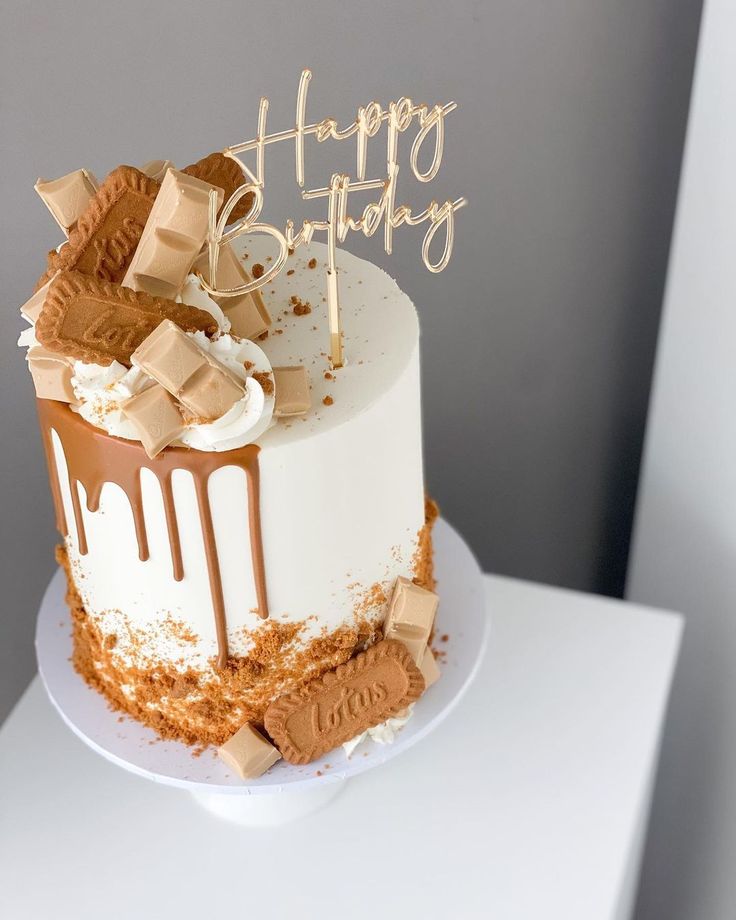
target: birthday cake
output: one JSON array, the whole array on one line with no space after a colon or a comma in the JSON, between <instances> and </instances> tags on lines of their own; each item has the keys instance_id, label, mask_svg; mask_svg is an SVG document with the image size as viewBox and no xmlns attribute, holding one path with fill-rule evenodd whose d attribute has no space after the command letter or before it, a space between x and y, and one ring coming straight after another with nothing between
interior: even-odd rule
<instances>
[{"instance_id":1,"label":"birthday cake","mask_svg":"<svg viewBox=\"0 0 736 920\"><path fill-rule=\"evenodd\" d=\"M262 187L229 150L178 171L168 160L115 168L101 184L85 168L53 181L38 180L37 190L67 238L50 256L35 293L20 311L29 324L21 336L34 386L61 542L56 556L67 574L76 671L111 704L167 738L218 747L223 760L244 778L260 775L280 757L299 764L375 730L391 736L440 673L430 645L438 600L433 575L431 531L437 510L425 497L422 464L418 321L414 305L387 274L367 261L339 252L339 303L334 242L312 242L312 231L285 238L275 230L256 232ZM453 215L450 202L424 212L433 229ZM348 183L334 182L331 208ZM408 107L427 119L428 109Z\"/></svg>"}]
</instances>

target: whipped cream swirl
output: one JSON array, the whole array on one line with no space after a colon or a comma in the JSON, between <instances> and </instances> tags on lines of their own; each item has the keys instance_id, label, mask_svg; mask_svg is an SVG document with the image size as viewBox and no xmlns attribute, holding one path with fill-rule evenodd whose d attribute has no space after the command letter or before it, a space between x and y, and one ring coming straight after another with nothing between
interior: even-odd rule
<instances>
[{"instance_id":1,"label":"whipped cream swirl","mask_svg":"<svg viewBox=\"0 0 736 920\"><path fill-rule=\"evenodd\" d=\"M346 742L342 746L347 758L350 759L356 748L367 738L381 745L385 745L393 743L401 729L405 726L411 717L414 704L410 704L406 709L382 723L370 728Z\"/></svg>"}]
</instances>

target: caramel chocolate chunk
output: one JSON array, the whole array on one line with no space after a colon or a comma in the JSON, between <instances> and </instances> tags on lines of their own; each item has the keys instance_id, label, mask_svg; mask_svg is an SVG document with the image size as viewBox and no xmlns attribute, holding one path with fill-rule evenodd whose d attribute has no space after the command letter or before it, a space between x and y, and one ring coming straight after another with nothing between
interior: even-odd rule
<instances>
[{"instance_id":1,"label":"caramel chocolate chunk","mask_svg":"<svg viewBox=\"0 0 736 920\"><path fill-rule=\"evenodd\" d=\"M396 581L383 629L384 637L401 641L409 650L415 662L421 664L432 629L439 601L439 596L400 576Z\"/></svg>"},{"instance_id":2,"label":"caramel chocolate chunk","mask_svg":"<svg viewBox=\"0 0 736 920\"><path fill-rule=\"evenodd\" d=\"M285 417L303 414L309 410L311 403L307 370L303 365L293 366L273 367L275 390L274 416Z\"/></svg>"},{"instance_id":3,"label":"caramel chocolate chunk","mask_svg":"<svg viewBox=\"0 0 736 920\"><path fill-rule=\"evenodd\" d=\"M260 292L256 290L249 294L236 296L222 296L213 298L222 309L230 323L232 333L242 339L254 340L267 331L272 321ZM216 284L218 290L227 290L247 284L251 279L230 244L221 246L218 259ZM211 284L209 276L209 255L206 249L194 263L193 269L199 272L207 283Z\"/></svg>"},{"instance_id":4,"label":"caramel chocolate chunk","mask_svg":"<svg viewBox=\"0 0 736 920\"><path fill-rule=\"evenodd\" d=\"M132 356L132 364L154 378L173 395L177 395L184 387L187 381L207 363L203 352L192 339L182 334L173 324L162 322L145 340Z\"/></svg>"},{"instance_id":5,"label":"caramel chocolate chunk","mask_svg":"<svg viewBox=\"0 0 736 920\"><path fill-rule=\"evenodd\" d=\"M206 356L207 364L190 379L178 395L179 399L194 417L206 420L213 420L221 417L238 401L243 397L245 391L237 378L222 365L210 356Z\"/></svg>"},{"instance_id":6,"label":"caramel chocolate chunk","mask_svg":"<svg viewBox=\"0 0 736 920\"><path fill-rule=\"evenodd\" d=\"M169 319L188 331L203 331L210 335L217 331L217 324L211 314L191 306L137 292L75 272L64 272L52 281L35 328L37 339L50 350L84 362L108 366L114 359L129 367L132 353L159 325L163 319Z\"/></svg>"},{"instance_id":7,"label":"caramel chocolate chunk","mask_svg":"<svg viewBox=\"0 0 736 920\"><path fill-rule=\"evenodd\" d=\"M425 681L425 688L432 686L441 676L439 667L435 657L431 649L427 646L420 665L420 669Z\"/></svg>"},{"instance_id":8,"label":"caramel chocolate chunk","mask_svg":"<svg viewBox=\"0 0 736 920\"><path fill-rule=\"evenodd\" d=\"M253 290L249 296L251 297L259 314L268 327L272 324L272 320L261 293L260 289ZM243 270L246 279L250 282L251 278L242 265L242 264L238 259L238 264Z\"/></svg>"},{"instance_id":9,"label":"caramel chocolate chunk","mask_svg":"<svg viewBox=\"0 0 736 920\"><path fill-rule=\"evenodd\" d=\"M61 356L42 347L35 346L29 349L27 358L37 397L41 399L46 399L69 403L77 403L71 382L73 374L72 362Z\"/></svg>"},{"instance_id":10,"label":"caramel chocolate chunk","mask_svg":"<svg viewBox=\"0 0 736 920\"><path fill-rule=\"evenodd\" d=\"M407 649L412 658L417 665L421 666L427 647L427 639L418 631L403 625L396 625L389 631L384 631L384 635L388 638L401 642Z\"/></svg>"},{"instance_id":11,"label":"caramel chocolate chunk","mask_svg":"<svg viewBox=\"0 0 736 920\"><path fill-rule=\"evenodd\" d=\"M183 284L207 236L209 213L209 192L215 188L218 195L218 201L222 201L222 191L207 183L170 168L166 173L135 252L131 260L122 283L127 287L161 297L175 298Z\"/></svg>"},{"instance_id":12,"label":"caramel chocolate chunk","mask_svg":"<svg viewBox=\"0 0 736 920\"><path fill-rule=\"evenodd\" d=\"M113 170L104 181L77 222L77 226L70 234L68 243L56 254L50 254L49 268L36 287L42 286L55 271L75 270L98 279L117 283L121 283L139 241L160 186L157 182L133 167L122 165Z\"/></svg>"},{"instance_id":13,"label":"caramel chocolate chunk","mask_svg":"<svg viewBox=\"0 0 736 920\"><path fill-rule=\"evenodd\" d=\"M80 169L54 180L38 179L34 187L37 192L59 226L67 236L89 204L97 192L98 184L94 176L85 169Z\"/></svg>"},{"instance_id":14,"label":"caramel chocolate chunk","mask_svg":"<svg viewBox=\"0 0 736 920\"><path fill-rule=\"evenodd\" d=\"M138 432L147 455L152 459L165 447L178 438L185 428L183 417L176 401L166 389L159 384L155 384L124 402L121 407L123 413L133 424Z\"/></svg>"},{"instance_id":15,"label":"caramel chocolate chunk","mask_svg":"<svg viewBox=\"0 0 736 920\"><path fill-rule=\"evenodd\" d=\"M35 292L29 300L20 307L20 312L29 322L34 323L37 321L42 309L53 278L50 278L44 285Z\"/></svg>"},{"instance_id":16,"label":"caramel chocolate chunk","mask_svg":"<svg viewBox=\"0 0 736 920\"><path fill-rule=\"evenodd\" d=\"M217 749L218 754L223 761L243 779L253 779L262 775L275 763L281 758L279 751L259 732L250 723L246 723L223 745Z\"/></svg>"},{"instance_id":17,"label":"caramel chocolate chunk","mask_svg":"<svg viewBox=\"0 0 736 920\"><path fill-rule=\"evenodd\" d=\"M265 727L286 760L294 764L306 764L397 714L421 695L425 688L424 678L404 646L399 642L384 640L332 671L277 700L265 712Z\"/></svg>"},{"instance_id":18,"label":"caramel chocolate chunk","mask_svg":"<svg viewBox=\"0 0 736 920\"><path fill-rule=\"evenodd\" d=\"M173 162L167 159L157 159L146 162L140 169L145 175L156 181L161 182L165 175L166 171L170 168L175 168Z\"/></svg>"},{"instance_id":19,"label":"caramel chocolate chunk","mask_svg":"<svg viewBox=\"0 0 736 920\"><path fill-rule=\"evenodd\" d=\"M195 418L212 419L222 417L244 394L245 390L240 380L223 365L204 351L173 322L165 321L160 324L137 349L132 356L132 363L151 376L176 398Z\"/></svg>"},{"instance_id":20,"label":"caramel chocolate chunk","mask_svg":"<svg viewBox=\"0 0 736 920\"><path fill-rule=\"evenodd\" d=\"M247 181L246 177L236 160L216 151L182 171L187 174L222 189L224 193L224 202L228 200L235 191ZM230 215L229 224L248 214L253 203L253 193L248 193L237 204Z\"/></svg>"}]
</instances>

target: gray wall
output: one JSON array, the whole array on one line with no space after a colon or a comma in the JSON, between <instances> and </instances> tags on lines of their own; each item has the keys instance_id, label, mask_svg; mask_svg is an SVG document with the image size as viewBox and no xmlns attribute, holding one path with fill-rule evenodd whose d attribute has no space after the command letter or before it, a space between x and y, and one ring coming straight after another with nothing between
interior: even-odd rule
<instances>
[{"instance_id":1,"label":"gray wall","mask_svg":"<svg viewBox=\"0 0 736 920\"><path fill-rule=\"evenodd\" d=\"M736 566L736 418L735 411L736 273L733 266L736 235L736 124L736 6L732 0L706 0L704 16L658 353L627 593L632 600L678 610L686 615L686 629L664 738L662 760L643 872L639 915L642 920L719 920L736 916L736 721L733 704L736 697Z\"/></svg>"},{"instance_id":2,"label":"gray wall","mask_svg":"<svg viewBox=\"0 0 736 920\"><path fill-rule=\"evenodd\" d=\"M83 165L102 175L119 163L169 156L180 164L253 134L259 94L270 95L274 126L291 120L300 67L314 67L309 112L351 118L357 103L409 94L431 102L456 98L463 108L449 119L446 164L432 195L468 195L472 204L458 219L456 257L443 275L431 277L420 264L421 230L399 232L394 257L383 257L378 239L349 244L389 268L418 304L422 316L425 432L429 488L490 570L585 589L618 592L623 577L699 15L699 0L514 0L510 2L323 2L306 7L281 3L201 2L50 3L4 0L0 42L3 162L1 199L3 298L7 312L0 367L0 397L3 403L3 615L0 621L0 718L33 674L32 633L36 607L52 568L53 526L30 381L14 342L21 325L15 309L27 296L58 233L31 186L38 175L52 177ZM273 183L267 195L274 216L296 208L296 201ZM420 204L428 189L409 189Z\"/></svg>"}]
</instances>

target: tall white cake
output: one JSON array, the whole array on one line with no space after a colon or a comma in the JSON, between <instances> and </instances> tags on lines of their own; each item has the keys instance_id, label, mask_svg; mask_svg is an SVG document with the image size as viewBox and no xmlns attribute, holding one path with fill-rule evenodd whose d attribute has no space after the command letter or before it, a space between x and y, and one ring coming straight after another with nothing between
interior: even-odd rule
<instances>
[{"instance_id":1,"label":"tall white cake","mask_svg":"<svg viewBox=\"0 0 736 920\"><path fill-rule=\"evenodd\" d=\"M315 243L290 256L286 267L262 292L274 322L250 353L262 370L303 365L308 373L311 406L305 414L267 420L253 445L223 451L171 446L150 460L120 412L126 386L107 371L100 378L76 365L74 381L80 406L39 399L42 429L48 440L52 485L58 484L58 517L65 536L61 558L67 569L74 618L77 668L114 703L167 736L204 743L222 743L246 721L259 723L272 699L348 659L378 636L394 581L401 575L432 588L431 546L426 518L422 467L418 324L415 306L383 270L344 251L339 254L341 303L347 364L331 371L326 355L325 246ZM268 248L249 242L238 254L250 271L269 264ZM218 313L211 301L191 283L181 298ZM197 430L184 434L182 444L202 445ZM237 425L209 444L222 449ZM254 531L253 511L257 503L259 527Z\"/></svg>"}]
</instances>

